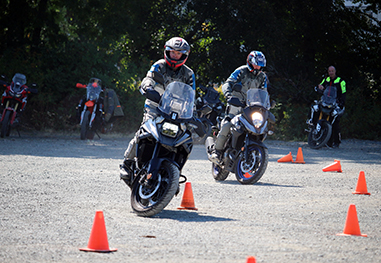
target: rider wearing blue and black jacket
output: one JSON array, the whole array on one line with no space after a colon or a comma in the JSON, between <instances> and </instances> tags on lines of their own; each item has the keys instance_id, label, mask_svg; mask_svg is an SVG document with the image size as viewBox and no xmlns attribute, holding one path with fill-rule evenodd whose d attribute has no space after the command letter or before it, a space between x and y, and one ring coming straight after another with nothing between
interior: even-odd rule
<instances>
[{"instance_id":1,"label":"rider wearing blue and black jacket","mask_svg":"<svg viewBox=\"0 0 381 263\"><path fill-rule=\"evenodd\" d=\"M238 107L231 104L237 104L238 100L242 102L246 101L246 91L252 88L263 89L267 89L267 85L268 81L267 76L261 69L266 66L266 59L263 53L259 51L251 51L247 57L246 61L246 65L243 65L234 70L234 71L222 86L222 90L227 102L226 113L225 118L221 124L221 129L217 137L215 144L215 148L210 156L210 160L214 162L218 162L229 132L231 125L230 121L233 117L242 112L242 108L246 105L242 105L242 107ZM235 91L232 87L236 84L242 85L242 89L239 91Z\"/></svg>"},{"instance_id":2,"label":"rider wearing blue and black jacket","mask_svg":"<svg viewBox=\"0 0 381 263\"><path fill-rule=\"evenodd\" d=\"M164 59L160 59L152 65L146 76L142 81L140 88L140 92L147 97L145 102L143 119L142 124L149 119L155 118L158 114L157 107L159 106L158 101L154 101L148 98L147 94L153 91L161 96L164 92L166 86L173 81L178 81L189 85L195 89L195 76L193 70L184 64L187 60L190 52L190 46L185 39L178 37L174 37L167 41L164 47ZM133 162L136 154L136 142L139 130L130 142L124 154L124 162L120 165L121 179L129 179L128 168L130 162ZM152 72L160 72L164 79L164 85L157 83L153 78Z\"/></svg>"}]
</instances>

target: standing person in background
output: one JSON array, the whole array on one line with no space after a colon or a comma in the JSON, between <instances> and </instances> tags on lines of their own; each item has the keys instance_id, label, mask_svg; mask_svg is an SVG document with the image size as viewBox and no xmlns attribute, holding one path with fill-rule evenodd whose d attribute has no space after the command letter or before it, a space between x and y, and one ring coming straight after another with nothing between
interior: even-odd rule
<instances>
[{"instance_id":1,"label":"standing person in background","mask_svg":"<svg viewBox=\"0 0 381 263\"><path fill-rule=\"evenodd\" d=\"M322 92L328 87L332 86L336 87L337 95L337 103L340 108L343 109L345 105L346 97L346 82L341 78L336 75L336 68L333 66L328 66L328 77L322 80L322 82L317 86L320 92ZM330 139L327 144L327 147L338 148L341 142L341 135L340 120L341 116L338 116L333 125L332 130L332 135Z\"/></svg>"}]
</instances>

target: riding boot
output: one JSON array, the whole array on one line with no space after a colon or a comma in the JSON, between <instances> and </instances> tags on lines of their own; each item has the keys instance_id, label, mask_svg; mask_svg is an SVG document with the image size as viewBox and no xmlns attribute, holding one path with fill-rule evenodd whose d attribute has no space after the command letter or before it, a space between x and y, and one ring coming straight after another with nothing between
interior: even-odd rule
<instances>
[{"instance_id":1,"label":"riding boot","mask_svg":"<svg viewBox=\"0 0 381 263\"><path fill-rule=\"evenodd\" d=\"M133 179L134 167L133 169L134 161L132 160L127 160L125 159L122 164L119 165L120 171L120 178L130 187L131 187Z\"/></svg>"}]
</instances>

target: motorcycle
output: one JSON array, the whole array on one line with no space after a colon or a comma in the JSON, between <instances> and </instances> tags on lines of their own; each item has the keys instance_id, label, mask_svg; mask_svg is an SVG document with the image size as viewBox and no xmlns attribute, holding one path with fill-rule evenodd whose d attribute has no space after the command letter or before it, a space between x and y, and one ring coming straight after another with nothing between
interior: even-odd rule
<instances>
[{"instance_id":1,"label":"motorcycle","mask_svg":"<svg viewBox=\"0 0 381 263\"><path fill-rule=\"evenodd\" d=\"M219 97L221 95L213 88L207 87L200 85L200 88L203 94L199 93L199 95L195 102L196 106L196 114L204 126L205 131L204 135L199 138L202 142L211 132L213 127L217 127L220 125L225 110L225 106L223 102L222 103Z\"/></svg>"},{"instance_id":2,"label":"motorcycle","mask_svg":"<svg viewBox=\"0 0 381 263\"><path fill-rule=\"evenodd\" d=\"M332 86L328 86L324 91L320 101L315 100L313 105L311 107L311 118L307 120L308 129L305 130L308 132L308 145L313 149L318 149L326 145L330 138L332 134L332 127L337 117L342 115L345 111L345 107L342 109L338 106L336 98L337 98L337 92L336 87ZM316 86L314 90L319 91Z\"/></svg>"},{"instance_id":3,"label":"motorcycle","mask_svg":"<svg viewBox=\"0 0 381 263\"><path fill-rule=\"evenodd\" d=\"M193 123L193 112L195 92L191 86L180 82L172 82L167 85L162 97L154 90L147 92L147 98L159 102L158 110L159 114L156 118L148 120L140 127L137 138L136 157L134 162L128 168L132 175L130 179L122 179L131 189L131 205L133 210L138 216L149 217L154 215L162 211L179 191L179 184L186 182L186 177L181 175L181 171L187 160L192 150L193 142L191 130L195 128ZM163 77L160 73L154 72L153 77L157 83L164 83ZM180 182L180 177L184 179Z\"/></svg>"},{"instance_id":4,"label":"motorcycle","mask_svg":"<svg viewBox=\"0 0 381 263\"><path fill-rule=\"evenodd\" d=\"M75 84L77 88L86 88L87 90L86 96L80 101L77 107L77 115L79 115L80 127L80 140L93 139L96 133L100 139L100 135L96 132L101 128L103 121L103 99L100 95L102 91L101 80L96 78L91 78L88 84L86 85L79 83Z\"/></svg>"},{"instance_id":5,"label":"motorcycle","mask_svg":"<svg viewBox=\"0 0 381 263\"><path fill-rule=\"evenodd\" d=\"M266 170L268 163L268 147L263 143L269 133L270 136L273 132L268 129L268 121L275 123L275 117L269 111L269 109L275 107L275 102L270 105L269 95L267 91L262 89L249 89L247 92L246 104L244 105L240 102L235 105L232 100L231 104L238 107L244 107L242 113L238 114L230 121L232 125L223 149L220 162L212 164L212 172L213 178L217 181L224 181L228 176L230 172L234 173L238 182L242 184L254 184L261 178ZM205 144L209 160L215 143L215 137L208 137Z\"/></svg>"},{"instance_id":6,"label":"motorcycle","mask_svg":"<svg viewBox=\"0 0 381 263\"><path fill-rule=\"evenodd\" d=\"M27 103L27 98L29 94L37 94L36 83L31 84L33 88L29 88L26 84L26 76L17 72L12 79L11 85L5 81L1 81L2 85L6 88L2 96L1 106L4 107L1 117L0 121L1 125L1 130L0 137L9 136L12 128L19 126L19 118L24 110ZM17 130L19 137L21 136L17 128ZM5 79L4 75L2 79Z\"/></svg>"}]
</instances>

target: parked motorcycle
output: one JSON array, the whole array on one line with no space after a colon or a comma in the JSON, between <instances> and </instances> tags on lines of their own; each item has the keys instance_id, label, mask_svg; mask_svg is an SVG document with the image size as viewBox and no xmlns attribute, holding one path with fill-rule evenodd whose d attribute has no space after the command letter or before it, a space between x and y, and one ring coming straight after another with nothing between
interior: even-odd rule
<instances>
[{"instance_id":1,"label":"parked motorcycle","mask_svg":"<svg viewBox=\"0 0 381 263\"><path fill-rule=\"evenodd\" d=\"M96 131L100 129L103 122L103 97L100 96L103 90L101 80L97 78L91 78L88 84L86 85L79 83L75 84L77 88L86 88L87 92L85 97L80 101L77 107L77 114L79 114L80 120L80 140L93 139L96 133L100 139L100 135Z\"/></svg>"},{"instance_id":2,"label":"parked motorcycle","mask_svg":"<svg viewBox=\"0 0 381 263\"><path fill-rule=\"evenodd\" d=\"M337 98L337 92L336 87L332 86L328 86L324 91L320 101L315 100L314 103L311 107L311 118L307 120L308 129L305 130L309 133L308 138L308 145L313 149L317 149L322 147L326 145L330 138L332 134L332 127L337 117L342 115L345 111L345 107L342 109L338 106L336 98ZM315 90L318 91L318 90L315 86Z\"/></svg>"},{"instance_id":3,"label":"parked motorcycle","mask_svg":"<svg viewBox=\"0 0 381 263\"><path fill-rule=\"evenodd\" d=\"M220 99L220 94L212 87L207 87L200 85L200 88L203 94L199 93L199 95L195 102L196 106L196 112L197 116L204 125L205 134L200 138L202 142L206 136L210 135L211 131L212 131L212 127L218 127L223 118L225 107L224 103Z\"/></svg>"},{"instance_id":4,"label":"parked motorcycle","mask_svg":"<svg viewBox=\"0 0 381 263\"><path fill-rule=\"evenodd\" d=\"M160 103L158 109L159 114L156 118L147 120L140 128L137 140L137 154L135 160L128 168L133 175L129 180L123 179L126 184L131 187L131 205L134 212L139 216L149 217L161 212L169 203L175 194L179 193L179 183L184 183L187 177L181 175L181 171L187 160L192 150L193 144L191 129L196 127L192 124L195 92L191 86L180 82L172 82L166 86L165 91L161 97L155 90L149 91L155 93L152 97L147 93L147 97ZM154 72L153 77L157 83L164 83L163 77L160 73ZM185 179L180 182L180 177Z\"/></svg>"},{"instance_id":5,"label":"parked motorcycle","mask_svg":"<svg viewBox=\"0 0 381 263\"><path fill-rule=\"evenodd\" d=\"M244 107L242 113L235 116L231 121L232 126L221 155L221 159L218 164L212 163L212 174L214 179L218 181L224 181L228 176L230 172L234 173L238 182L242 184L254 184L263 176L268 164L268 148L263 142L266 138L268 134L273 134L268 128L269 119L275 124L275 118L268 110L276 105L270 105L269 95L267 91L262 89L248 89L247 94L246 105L238 104L233 106ZM208 137L205 144L209 159L214 147L215 139L212 137Z\"/></svg>"},{"instance_id":6,"label":"parked motorcycle","mask_svg":"<svg viewBox=\"0 0 381 263\"><path fill-rule=\"evenodd\" d=\"M26 84L26 76L17 72L12 79L12 81L10 84L5 81L1 81L1 83L6 89L2 96L1 106L4 107L2 113L0 122L1 124L1 130L0 137L9 136L12 128L19 126L19 118L24 110L27 103L27 98L29 94L37 94L37 85L33 83L32 86L34 88L29 88ZM17 130L19 137L21 133ZM5 79L4 75L2 79Z\"/></svg>"}]
</instances>

